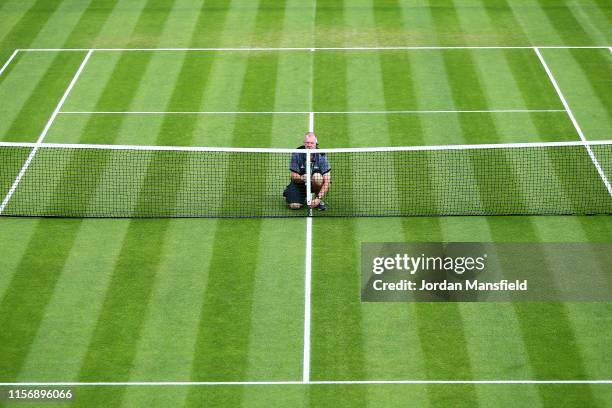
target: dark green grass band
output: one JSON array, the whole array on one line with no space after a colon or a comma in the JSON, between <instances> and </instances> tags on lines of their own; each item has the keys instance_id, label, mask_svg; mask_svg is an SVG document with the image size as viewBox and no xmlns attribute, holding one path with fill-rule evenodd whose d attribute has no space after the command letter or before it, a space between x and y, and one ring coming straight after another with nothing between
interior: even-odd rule
<instances>
[{"instance_id":1,"label":"dark green grass band","mask_svg":"<svg viewBox=\"0 0 612 408\"><path fill-rule=\"evenodd\" d=\"M612 143L591 145L601 172L581 143L561 145L548 144L478 148L415 150L328 150L326 154L332 168L332 185L325 199L328 211L314 211L314 216L424 216L449 215L612 214L612 197L605 184L612 161ZM13 216L102 217L281 217L306 216L306 210L288 210L282 192L289 182L290 151L258 150L236 151L164 150L99 147L74 148L42 145L2 211L2 215ZM31 146L1 146L0 178L5 198Z\"/></svg>"}]
</instances>

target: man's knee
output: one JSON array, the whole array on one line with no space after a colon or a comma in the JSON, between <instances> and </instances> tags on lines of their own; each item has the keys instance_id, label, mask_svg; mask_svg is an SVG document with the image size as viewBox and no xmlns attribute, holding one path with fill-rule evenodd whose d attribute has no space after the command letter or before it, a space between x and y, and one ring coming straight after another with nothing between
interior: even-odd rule
<instances>
[{"instance_id":1,"label":"man's knee","mask_svg":"<svg viewBox=\"0 0 612 408\"><path fill-rule=\"evenodd\" d=\"M302 208L303 205L300 203L289 203L289 208L294 209L292 210L296 210Z\"/></svg>"},{"instance_id":2,"label":"man's knee","mask_svg":"<svg viewBox=\"0 0 612 408\"><path fill-rule=\"evenodd\" d=\"M311 179L312 181L312 187L317 190L320 189L323 183L323 177L320 173L317 173L313 174Z\"/></svg>"}]
</instances>

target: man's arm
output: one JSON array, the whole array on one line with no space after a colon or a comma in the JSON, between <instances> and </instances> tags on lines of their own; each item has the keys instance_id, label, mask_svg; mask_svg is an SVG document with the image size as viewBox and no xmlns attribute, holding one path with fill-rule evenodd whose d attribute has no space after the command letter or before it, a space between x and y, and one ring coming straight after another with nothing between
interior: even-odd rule
<instances>
[{"instance_id":1,"label":"man's arm","mask_svg":"<svg viewBox=\"0 0 612 408\"><path fill-rule=\"evenodd\" d=\"M291 179L294 183L299 184L304 184L306 180L306 175L301 175L298 173L292 171L291 174Z\"/></svg>"}]
</instances>

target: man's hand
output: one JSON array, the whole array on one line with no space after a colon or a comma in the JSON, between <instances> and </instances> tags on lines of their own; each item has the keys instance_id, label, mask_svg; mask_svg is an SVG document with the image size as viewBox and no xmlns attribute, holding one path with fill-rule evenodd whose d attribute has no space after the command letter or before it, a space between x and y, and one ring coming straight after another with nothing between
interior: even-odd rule
<instances>
[{"instance_id":1,"label":"man's hand","mask_svg":"<svg viewBox=\"0 0 612 408\"><path fill-rule=\"evenodd\" d=\"M317 197L310 201L309 207L311 208L315 208L318 207L321 201L318 197Z\"/></svg>"}]
</instances>

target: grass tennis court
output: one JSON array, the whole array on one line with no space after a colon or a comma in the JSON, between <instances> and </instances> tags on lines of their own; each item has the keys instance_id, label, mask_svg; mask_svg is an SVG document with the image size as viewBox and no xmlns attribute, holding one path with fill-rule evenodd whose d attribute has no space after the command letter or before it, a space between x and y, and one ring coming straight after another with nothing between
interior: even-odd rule
<instances>
[{"instance_id":1,"label":"grass tennis court","mask_svg":"<svg viewBox=\"0 0 612 408\"><path fill-rule=\"evenodd\" d=\"M0 217L0 389L16 383L97 383L71 386L75 401L52 406L392 406L442 406L607 407L612 405L612 302L427 303L360 303L360 247L362 242L531 242L542 247L542 273L553 275L544 244L548 242L611 242L612 218L605 216L543 216L229 219L121 219ZM0 142L80 144L295 148L312 125L323 148L559 142L612 140L612 9L605 1L397 1L139 0L133 1L7 0L0 3ZM5 199L30 152L26 149L10 156L15 168L0 174L0 199ZM612 177L611 159L595 147L604 177ZM601 175L592 167L593 191L608 199ZM37 168L35 155L22 181ZM479 183L469 171L463 175L472 183ZM361 191L350 190L358 203ZM0 406L22 406L3 400ZM0 160L8 160L0 146Z\"/></svg>"}]
</instances>

